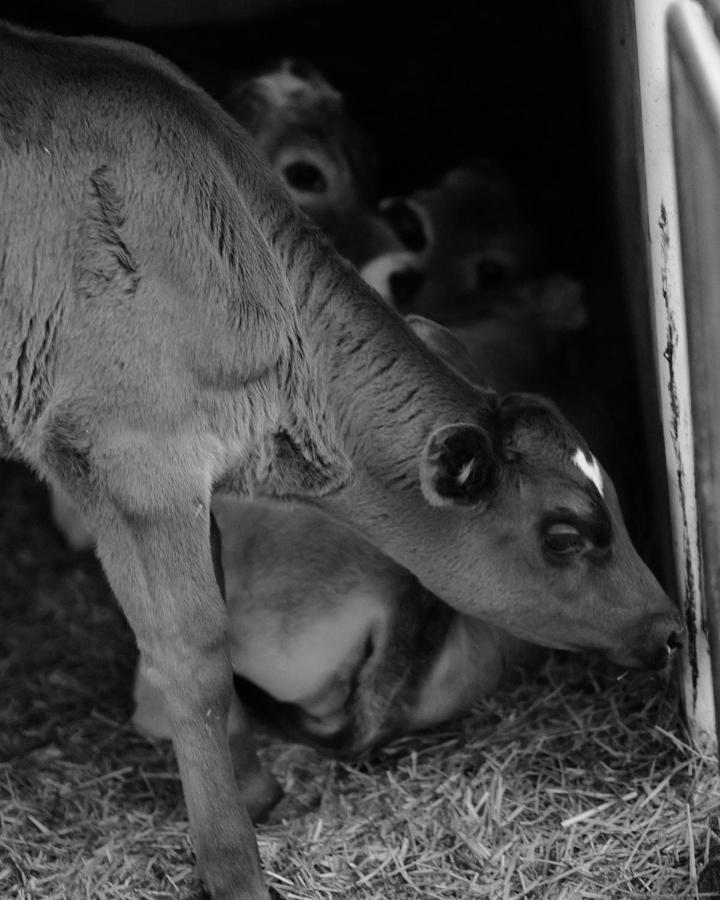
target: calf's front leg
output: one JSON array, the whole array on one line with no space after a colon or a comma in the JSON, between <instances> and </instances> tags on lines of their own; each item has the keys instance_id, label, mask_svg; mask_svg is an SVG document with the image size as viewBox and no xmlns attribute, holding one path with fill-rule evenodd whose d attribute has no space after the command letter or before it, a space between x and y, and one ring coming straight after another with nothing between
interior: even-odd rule
<instances>
[{"instance_id":1,"label":"calf's front leg","mask_svg":"<svg viewBox=\"0 0 720 900\"><path fill-rule=\"evenodd\" d=\"M137 637L144 671L163 696L165 710L172 732L200 872L214 900L267 900L252 823L235 782L226 728L233 686L227 639L227 617L213 571L210 550L208 505L194 500L163 511L163 516L132 516L107 503L97 514L98 553L111 585Z\"/></svg>"},{"instance_id":2,"label":"calf's front leg","mask_svg":"<svg viewBox=\"0 0 720 900\"><path fill-rule=\"evenodd\" d=\"M235 691L232 691L228 721L228 737L234 772L243 802L253 822L263 822L285 794L276 779L259 764L255 741L251 725ZM156 686L152 684L141 660L136 669L133 694L135 705L135 710L132 718L133 724L140 733L151 739L172 739L172 730L166 714L162 694Z\"/></svg>"}]
</instances>

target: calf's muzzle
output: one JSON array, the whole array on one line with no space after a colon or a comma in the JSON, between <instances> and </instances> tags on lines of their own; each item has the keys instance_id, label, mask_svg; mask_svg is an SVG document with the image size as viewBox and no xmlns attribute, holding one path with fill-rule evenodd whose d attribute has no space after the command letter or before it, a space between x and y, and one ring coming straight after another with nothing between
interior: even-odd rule
<instances>
[{"instance_id":1,"label":"calf's muzzle","mask_svg":"<svg viewBox=\"0 0 720 900\"><path fill-rule=\"evenodd\" d=\"M610 659L623 667L650 670L661 670L667 667L684 643L684 629L679 613L674 610L666 614L648 616L630 636L626 646L616 653L609 653Z\"/></svg>"}]
</instances>

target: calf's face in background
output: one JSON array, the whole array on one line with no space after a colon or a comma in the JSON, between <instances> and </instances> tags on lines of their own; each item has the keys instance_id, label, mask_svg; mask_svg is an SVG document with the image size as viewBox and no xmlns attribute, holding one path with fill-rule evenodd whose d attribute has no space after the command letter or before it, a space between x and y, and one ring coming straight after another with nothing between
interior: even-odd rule
<instances>
[{"instance_id":1,"label":"calf's face in background","mask_svg":"<svg viewBox=\"0 0 720 900\"><path fill-rule=\"evenodd\" d=\"M375 154L369 139L347 114L342 96L311 63L295 59L285 59L276 68L231 86L221 99L227 110L249 131L299 207L326 232L342 255L360 269L368 260L389 252L407 255L390 225L377 211Z\"/></svg>"},{"instance_id":2,"label":"calf's face in background","mask_svg":"<svg viewBox=\"0 0 720 900\"><path fill-rule=\"evenodd\" d=\"M414 253L425 277L413 292L402 291L396 292L376 284L382 294L390 297L401 312L420 314L446 324L476 317L485 303L491 310L494 298L503 297L512 287L536 277L543 254L540 237L524 212L518 192L504 171L490 162L482 161L463 165L451 170L433 188L415 191L409 198L393 198L383 201L381 209L407 250ZM367 270L380 272L384 266L378 258Z\"/></svg>"},{"instance_id":3,"label":"calf's face in background","mask_svg":"<svg viewBox=\"0 0 720 900\"><path fill-rule=\"evenodd\" d=\"M451 170L433 189L418 191L410 197L387 200L380 206L405 247L416 256L414 268L398 267L395 254L389 253L367 263L360 274L403 314L423 316L448 326L464 345L475 366L476 380L485 381L500 393L521 390L554 394L554 378L561 377L570 336L586 325L584 287L566 274L537 275L542 266L540 238L524 215L518 193L505 173L491 163L474 163Z\"/></svg>"}]
</instances>

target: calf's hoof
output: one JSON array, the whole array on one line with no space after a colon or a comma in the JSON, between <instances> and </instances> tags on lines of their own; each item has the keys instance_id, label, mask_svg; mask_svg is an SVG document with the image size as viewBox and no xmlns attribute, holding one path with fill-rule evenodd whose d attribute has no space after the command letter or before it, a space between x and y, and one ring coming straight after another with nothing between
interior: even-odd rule
<instances>
[{"instance_id":1,"label":"calf's hoof","mask_svg":"<svg viewBox=\"0 0 720 900\"><path fill-rule=\"evenodd\" d=\"M252 821L256 824L266 822L272 811L285 796L284 791L276 779L268 773L261 770L253 776L252 780L246 780L239 785L242 797Z\"/></svg>"},{"instance_id":2,"label":"calf's hoof","mask_svg":"<svg viewBox=\"0 0 720 900\"><path fill-rule=\"evenodd\" d=\"M262 820L262 824L274 825L299 819L310 812L316 809L319 801L313 804L305 803L291 795L285 794L267 813Z\"/></svg>"}]
</instances>

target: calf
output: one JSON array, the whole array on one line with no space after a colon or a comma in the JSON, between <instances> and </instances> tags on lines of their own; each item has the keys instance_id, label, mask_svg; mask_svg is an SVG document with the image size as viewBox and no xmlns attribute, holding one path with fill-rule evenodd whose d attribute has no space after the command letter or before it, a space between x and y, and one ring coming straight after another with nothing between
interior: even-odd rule
<instances>
[{"instance_id":1,"label":"calf","mask_svg":"<svg viewBox=\"0 0 720 900\"><path fill-rule=\"evenodd\" d=\"M365 267L370 259L379 259L378 265L364 269L385 300L398 306L406 302L422 282L422 266L415 252L405 247L391 222L377 210L375 154L370 140L347 114L342 96L311 63L289 58L253 78L234 80L218 90L223 105L250 133L300 209L310 216L330 237L339 251L357 267ZM77 550L89 549L95 542L78 509L65 494L53 487L50 492L51 510L54 522L71 548Z\"/></svg>"},{"instance_id":2,"label":"calf","mask_svg":"<svg viewBox=\"0 0 720 900\"><path fill-rule=\"evenodd\" d=\"M229 497L215 497L212 506L222 537L222 572L230 622L231 658L234 672L243 679L240 693L262 718L269 718L292 737L347 755L356 754L391 737L449 719L493 691L511 671L538 656L539 649L479 619L454 611L424 588L415 577L357 534L355 530L306 504L258 500L249 503ZM136 676L134 721L139 730L154 737L172 737L159 694L152 688L141 666ZM253 815L260 818L280 796L280 790L258 769L253 797Z\"/></svg>"},{"instance_id":3,"label":"calf","mask_svg":"<svg viewBox=\"0 0 720 900\"><path fill-rule=\"evenodd\" d=\"M415 255L417 268L423 271L423 281L413 291L402 293L403 274L396 271L393 250L368 263L360 273L405 314L427 316L450 327L466 347L481 378L499 391L533 388L546 393L554 393L556 375L563 369L569 338L586 324L583 285L563 274L539 276L541 241L525 216L513 185L501 169L487 162L460 166L446 174L434 188L416 192L411 198L385 201L384 209L399 238Z\"/></svg>"},{"instance_id":4,"label":"calf","mask_svg":"<svg viewBox=\"0 0 720 900\"><path fill-rule=\"evenodd\" d=\"M415 270L415 256L403 247L392 226L377 210L376 165L375 152L368 137L347 114L343 97L311 63L289 57L275 67L252 78L234 83L221 96L222 104L249 131L298 206L329 235L338 251L360 269L371 259L392 255L393 271ZM385 280L386 299L392 299L392 282Z\"/></svg>"},{"instance_id":5,"label":"calf","mask_svg":"<svg viewBox=\"0 0 720 900\"><path fill-rule=\"evenodd\" d=\"M544 255L540 234L526 216L518 193L507 175L496 165L487 160L465 164L449 171L434 187L417 191L408 198L392 198L380 204L385 216L407 251L413 253L424 277L417 289L403 296L386 284L386 279L397 278L392 262L395 256L394 250L367 263L360 273L385 296L394 297L401 312L423 315L447 325L477 317L481 309L503 311L502 301L514 287L536 278ZM511 306L521 305L522 294L513 300Z\"/></svg>"},{"instance_id":6,"label":"calf","mask_svg":"<svg viewBox=\"0 0 720 900\"><path fill-rule=\"evenodd\" d=\"M293 204L242 128L198 87L163 59L138 46L105 39L59 38L0 24L0 447L25 461L78 505L97 539L97 554L138 641L146 674L165 700L200 869L214 900L262 900L267 897L242 788L248 746L238 706L235 774L226 725L233 686L227 612L218 589L209 548L211 492L308 497L357 528L452 606L521 637L558 647L601 650L625 666L663 665L682 632L679 614L632 548L620 519L612 487L580 437L544 401L524 395L497 396L477 389L433 355Z\"/></svg>"}]
</instances>

